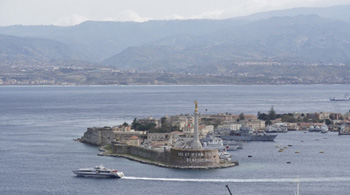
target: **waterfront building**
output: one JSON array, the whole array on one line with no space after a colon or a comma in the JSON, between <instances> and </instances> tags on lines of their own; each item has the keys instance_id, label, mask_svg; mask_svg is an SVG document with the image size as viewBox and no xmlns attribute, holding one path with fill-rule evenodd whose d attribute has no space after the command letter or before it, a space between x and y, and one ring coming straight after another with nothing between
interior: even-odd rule
<instances>
[{"instance_id":1,"label":"waterfront building","mask_svg":"<svg viewBox=\"0 0 350 195\"><path fill-rule=\"evenodd\" d=\"M217 129L220 131L223 130L239 130L242 126L242 124L238 122L232 122L234 123L230 122L232 123L225 123L221 125L218 125Z\"/></svg>"},{"instance_id":2,"label":"waterfront building","mask_svg":"<svg viewBox=\"0 0 350 195\"><path fill-rule=\"evenodd\" d=\"M287 123L287 126L288 130L299 130L299 126L298 123Z\"/></svg>"},{"instance_id":3,"label":"waterfront building","mask_svg":"<svg viewBox=\"0 0 350 195\"><path fill-rule=\"evenodd\" d=\"M112 127L113 131L122 132L130 132L135 130L132 130L130 125L126 126L122 125L120 125Z\"/></svg>"},{"instance_id":4,"label":"waterfront building","mask_svg":"<svg viewBox=\"0 0 350 195\"><path fill-rule=\"evenodd\" d=\"M161 127L161 123L160 119L155 119L151 117L147 117L149 118L138 119L137 122L139 122L141 124L148 124L152 123L155 124L155 128L159 128Z\"/></svg>"},{"instance_id":5,"label":"waterfront building","mask_svg":"<svg viewBox=\"0 0 350 195\"><path fill-rule=\"evenodd\" d=\"M318 115L318 119L321 120L330 119L330 113L328 112L319 112Z\"/></svg>"},{"instance_id":6,"label":"waterfront building","mask_svg":"<svg viewBox=\"0 0 350 195\"><path fill-rule=\"evenodd\" d=\"M325 124L323 123L315 123L309 122L311 123L302 122L304 123L300 123L299 128L300 126L300 130L307 130L311 127L309 126L319 126L319 127Z\"/></svg>"},{"instance_id":7,"label":"waterfront building","mask_svg":"<svg viewBox=\"0 0 350 195\"><path fill-rule=\"evenodd\" d=\"M246 120L242 121L243 126L248 127L254 130L259 130L264 129L266 128L265 123L265 121L256 119L257 120Z\"/></svg>"},{"instance_id":8,"label":"waterfront building","mask_svg":"<svg viewBox=\"0 0 350 195\"><path fill-rule=\"evenodd\" d=\"M330 113L330 117L329 115L330 119L335 120L342 120L342 114L340 113Z\"/></svg>"},{"instance_id":9,"label":"waterfront building","mask_svg":"<svg viewBox=\"0 0 350 195\"><path fill-rule=\"evenodd\" d=\"M343 119L346 120L350 120L350 111L348 113L347 111L344 115L343 113Z\"/></svg>"},{"instance_id":10,"label":"waterfront building","mask_svg":"<svg viewBox=\"0 0 350 195\"><path fill-rule=\"evenodd\" d=\"M131 138L130 136L126 142L127 145L138 146L140 145L140 141L139 137L135 136L131 136Z\"/></svg>"},{"instance_id":11,"label":"waterfront building","mask_svg":"<svg viewBox=\"0 0 350 195\"><path fill-rule=\"evenodd\" d=\"M106 145L111 143L111 141L117 140L124 143L128 140L128 138L135 135L136 136L141 137L145 136L146 132L142 131L125 131L127 132L120 131L116 131L115 128L114 128L106 126L104 127L89 127L82 137L80 141L87 143L100 146L101 145Z\"/></svg>"},{"instance_id":12,"label":"waterfront building","mask_svg":"<svg viewBox=\"0 0 350 195\"><path fill-rule=\"evenodd\" d=\"M214 126L212 125L201 125L198 127L199 137L200 139L206 137L207 134L214 131ZM184 132L185 137L190 138L194 137L194 127L192 126L188 127L185 127L183 130L183 134Z\"/></svg>"},{"instance_id":13,"label":"waterfront building","mask_svg":"<svg viewBox=\"0 0 350 195\"><path fill-rule=\"evenodd\" d=\"M173 141L171 133L148 133L147 136L147 144L150 146L168 146L172 145L172 141Z\"/></svg>"},{"instance_id":14,"label":"waterfront building","mask_svg":"<svg viewBox=\"0 0 350 195\"><path fill-rule=\"evenodd\" d=\"M194 118L193 116L185 115L178 115L174 116L170 116L169 119L169 124L170 122L171 126L175 126L179 127L180 130L182 130L186 127L191 126L193 124Z\"/></svg>"}]
</instances>

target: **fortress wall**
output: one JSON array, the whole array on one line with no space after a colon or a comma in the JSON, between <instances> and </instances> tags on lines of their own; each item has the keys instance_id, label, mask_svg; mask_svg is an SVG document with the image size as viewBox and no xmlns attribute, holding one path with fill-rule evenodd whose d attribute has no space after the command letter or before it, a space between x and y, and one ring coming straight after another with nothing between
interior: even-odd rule
<instances>
[{"instance_id":1,"label":"fortress wall","mask_svg":"<svg viewBox=\"0 0 350 195\"><path fill-rule=\"evenodd\" d=\"M112 150L114 154L130 154L139 157L151 160L152 161L156 161L167 164L177 166L189 167L194 166L201 167L214 166L218 166L220 162L219 161L219 154L217 149L210 150L208 149L203 150L181 149L173 148L169 151L170 150L161 151L163 152L147 149L142 147L136 146L131 146L119 144L116 142L112 142Z\"/></svg>"},{"instance_id":2,"label":"fortress wall","mask_svg":"<svg viewBox=\"0 0 350 195\"><path fill-rule=\"evenodd\" d=\"M186 149L182 149L172 148L170 152L170 158L171 164L175 164L181 166L215 166L219 165L219 154L217 149L210 150L208 149L202 150L204 149L198 150Z\"/></svg>"},{"instance_id":3,"label":"fortress wall","mask_svg":"<svg viewBox=\"0 0 350 195\"><path fill-rule=\"evenodd\" d=\"M95 145L101 145L101 138L100 131L98 131L92 128L88 128L86 132L84 134L81 141L87 143Z\"/></svg>"},{"instance_id":4,"label":"fortress wall","mask_svg":"<svg viewBox=\"0 0 350 195\"><path fill-rule=\"evenodd\" d=\"M112 152L116 154L130 154L136 156L154 161L166 162L165 155L166 157L165 152L161 152L148 149L142 147L134 146L123 145L119 144L114 144L112 141Z\"/></svg>"}]
</instances>

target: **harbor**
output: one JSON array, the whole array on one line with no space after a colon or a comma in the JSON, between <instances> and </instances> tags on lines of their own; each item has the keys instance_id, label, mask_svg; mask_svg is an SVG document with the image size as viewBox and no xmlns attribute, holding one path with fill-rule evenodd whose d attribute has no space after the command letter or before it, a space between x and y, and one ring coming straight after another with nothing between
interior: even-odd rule
<instances>
[{"instance_id":1,"label":"harbor","mask_svg":"<svg viewBox=\"0 0 350 195\"><path fill-rule=\"evenodd\" d=\"M318 112L345 113L349 110L348 102L337 102L329 101L329 94L343 94L342 91L350 91L349 85L291 85L287 86L145 86L71 87L4 87L1 94L1 107L5 112L0 120L1 134L0 151L2 163L0 165L2 169L0 189L3 193L11 195L20 194L107 194L132 194L139 195L147 193L156 194L228 194L225 184L229 186L233 194L242 195L252 194L269 195L294 194L297 188L295 181L300 180L300 194L332 194L347 195L350 172L345 166L350 162L349 143L349 136L330 131L326 133L297 130L278 134L274 141L260 142L243 142L243 149L228 151L232 156L232 161L239 161L239 166L219 169L180 169L160 167L119 157L97 156L99 147L88 144L83 144L72 140L82 136L88 127L101 127L122 124L126 121L130 124L135 117L140 119L152 116L159 119L166 115L193 114L193 101L198 98L200 114L212 114L230 112L234 114L257 115L257 111L267 113L273 104L276 113L287 113L291 112L312 113ZM126 176L121 179L78 178L72 171L77 168L94 166L100 164L123 172ZM282 147L284 152L278 152Z\"/></svg>"},{"instance_id":2,"label":"harbor","mask_svg":"<svg viewBox=\"0 0 350 195\"><path fill-rule=\"evenodd\" d=\"M332 132L338 132L338 135L350 135L350 111L343 114L326 112L277 114L272 106L268 114L258 112L258 116L241 114L237 115L229 113L223 114L201 115L198 111L198 102L195 100L195 107L193 115L186 115L166 116L159 119L151 117L142 119L134 119L130 126L126 121L123 124L111 127L106 126L102 127L89 127L82 137L77 139L81 142L99 146L101 151L100 156L122 157L131 160L161 167L180 169L212 169L233 167L239 165L239 160L233 160L233 154L228 152L243 148L243 142L274 142L278 134L297 131L307 133L320 133L325 134L329 132L330 126ZM280 148L278 152L283 152L293 145L289 143L286 147L277 145L276 148ZM292 164L289 160L286 164ZM301 151L294 151L298 154ZM323 150L318 153L324 153ZM247 156L251 158L252 154Z\"/></svg>"}]
</instances>

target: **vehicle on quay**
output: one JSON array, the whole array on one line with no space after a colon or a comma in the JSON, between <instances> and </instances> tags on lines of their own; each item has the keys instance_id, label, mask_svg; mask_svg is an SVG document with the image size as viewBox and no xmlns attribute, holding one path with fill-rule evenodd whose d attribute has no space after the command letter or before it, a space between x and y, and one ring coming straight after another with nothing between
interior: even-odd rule
<instances>
[{"instance_id":1,"label":"vehicle on quay","mask_svg":"<svg viewBox=\"0 0 350 195\"><path fill-rule=\"evenodd\" d=\"M122 178L124 175L124 173L116 170L114 169L107 168L102 165L101 165L90 168L81 168L77 170L73 170L73 173L80 177L87 177L104 178Z\"/></svg>"}]
</instances>

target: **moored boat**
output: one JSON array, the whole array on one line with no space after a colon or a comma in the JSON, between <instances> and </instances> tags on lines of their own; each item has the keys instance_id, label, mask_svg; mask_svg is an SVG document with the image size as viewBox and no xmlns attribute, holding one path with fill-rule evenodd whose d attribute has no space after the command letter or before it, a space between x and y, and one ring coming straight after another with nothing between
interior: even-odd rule
<instances>
[{"instance_id":1,"label":"moored boat","mask_svg":"<svg viewBox=\"0 0 350 195\"><path fill-rule=\"evenodd\" d=\"M328 126L326 125L322 125L321 128L321 133L327 133L329 130Z\"/></svg>"},{"instance_id":2,"label":"moored boat","mask_svg":"<svg viewBox=\"0 0 350 195\"><path fill-rule=\"evenodd\" d=\"M77 170L73 170L73 173L80 177L89 177L106 178L121 178L124 176L123 172L118 171L113 169L106 168L102 165L101 165L90 168L81 168Z\"/></svg>"},{"instance_id":3,"label":"moored boat","mask_svg":"<svg viewBox=\"0 0 350 195\"><path fill-rule=\"evenodd\" d=\"M274 139L278 136L276 135L268 135L264 132L255 132L254 134L253 130L248 127L241 127L239 131L240 132L237 132L231 131L229 135L221 135L217 136L219 137L224 140L247 141L274 141Z\"/></svg>"}]
</instances>

